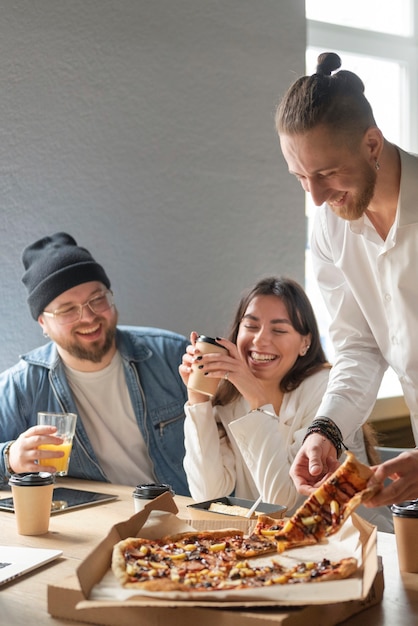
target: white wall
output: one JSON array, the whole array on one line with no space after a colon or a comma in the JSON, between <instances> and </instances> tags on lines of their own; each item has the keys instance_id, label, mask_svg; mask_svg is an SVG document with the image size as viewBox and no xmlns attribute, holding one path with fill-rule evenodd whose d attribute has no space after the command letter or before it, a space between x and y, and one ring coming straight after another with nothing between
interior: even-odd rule
<instances>
[{"instance_id":1,"label":"white wall","mask_svg":"<svg viewBox=\"0 0 418 626\"><path fill-rule=\"evenodd\" d=\"M2 269L0 283L0 370L15 362L19 354L45 341L27 309L20 256L23 247L40 237L61 230L68 231L104 265L114 288L122 323L161 326L187 334L193 329L206 334L224 334L241 291L265 274L287 274L303 282L305 235L304 198L297 184L287 172L274 129L274 112L280 96L297 75L304 73L305 25L304 0L0 0L0 249Z\"/></svg>"}]
</instances>

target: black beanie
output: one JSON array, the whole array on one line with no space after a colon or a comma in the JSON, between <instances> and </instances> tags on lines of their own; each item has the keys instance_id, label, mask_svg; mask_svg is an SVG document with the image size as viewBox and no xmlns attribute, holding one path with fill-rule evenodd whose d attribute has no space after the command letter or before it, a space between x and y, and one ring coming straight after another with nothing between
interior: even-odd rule
<instances>
[{"instance_id":1,"label":"black beanie","mask_svg":"<svg viewBox=\"0 0 418 626\"><path fill-rule=\"evenodd\" d=\"M74 238L64 232L59 232L41 239L26 247L22 254L22 259L25 270L22 279L29 293L28 302L32 317L36 320L50 302L66 291L80 284L92 281L102 282L106 287L110 289L110 282L102 266L95 261L87 249L78 246Z\"/></svg>"}]
</instances>

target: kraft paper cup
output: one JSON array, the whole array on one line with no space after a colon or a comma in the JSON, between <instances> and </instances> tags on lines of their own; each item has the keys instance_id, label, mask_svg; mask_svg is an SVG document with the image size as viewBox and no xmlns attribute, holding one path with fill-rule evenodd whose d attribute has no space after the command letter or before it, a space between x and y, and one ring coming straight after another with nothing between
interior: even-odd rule
<instances>
[{"instance_id":1,"label":"kraft paper cup","mask_svg":"<svg viewBox=\"0 0 418 626\"><path fill-rule=\"evenodd\" d=\"M216 393L220 380L219 378L210 377L204 376L204 370L199 368L199 361L197 361L192 364L192 371L190 374L188 381L188 388L201 393L212 397ZM202 354L215 353L228 353L227 349L222 346L213 338L202 335L196 339L196 346Z\"/></svg>"},{"instance_id":2,"label":"kraft paper cup","mask_svg":"<svg viewBox=\"0 0 418 626\"><path fill-rule=\"evenodd\" d=\"M37 473L15 474L10 477L9 484L11 487L18 533L22 535L40 535L48 533L52 502L54 482L54 476L46 472Z\"/></svg>"},{"instance_id":3,"label":"kraft paper cup","mask_svg":"<svg viewBox=\"0 0 418 626\"><path fill-rule=\"evenodd\" d=\"M393 516L394 527L398 556L399 568L401 572L418 573L418 500L404 502L399 504L394 504L391 508Z\"/></svg>"},{"instance_id":4,"label":"kraft paper cup","mask_svg":"<svg viewBox=\"0 0 418 626\"><path fill-rule=\"evenodd\" d=\"M56 435L64 439L63 444L58 445L48 444L43 444L39 446L39 450L49 450L64 451L64 456L53 458L45 458L39 460L39 465L50 466L55 466L57 476L67 476L76 424L77 415L73 413L64 413L38 412L37 419L38 425L56 426L57 430Z\"/></svg>"},{"instance_id":5,"label":"kraft paper cup","mask_svg":"<svg viewBox=\"0 0 418 626\"><path fill-rule=\"evenodd\" d=\"M158 496L169 491L174 497L175 493L171 486L167 484L143 484L137 485L132 495L134 500L134 509L136 513L142 510L144 506Z\"/></svg>"}]
</instances>

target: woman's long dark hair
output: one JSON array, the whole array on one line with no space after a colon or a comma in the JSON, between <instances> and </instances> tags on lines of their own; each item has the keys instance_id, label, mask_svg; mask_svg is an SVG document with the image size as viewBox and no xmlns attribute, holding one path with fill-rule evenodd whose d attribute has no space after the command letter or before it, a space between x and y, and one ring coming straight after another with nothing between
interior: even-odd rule
<instances>
[{"instance_id":1,"label":"woman's long dark hair","mask_svg":"<svg viewBox=\"0 0 418 626\"><path fill-rule=\"evenodd\" d=\"M302 336L310 335L310 348L304 356L299 356L293 366L280 382L280 389L284 392L288 392L297 388L303 380L325 367L330 367L321 345L319 331L314 312L311 304L303 288L294 280L282 277L268 277L261 280L242 297L238 306L231 328L228 339L236 344L240 325L250 303L256 296L275 296L282 301L286 308L292 326ZM222 380L213 401L213 405L226 405L239 397L240 393L233 384L228 381Z\"/></svg>"}]
</instances>

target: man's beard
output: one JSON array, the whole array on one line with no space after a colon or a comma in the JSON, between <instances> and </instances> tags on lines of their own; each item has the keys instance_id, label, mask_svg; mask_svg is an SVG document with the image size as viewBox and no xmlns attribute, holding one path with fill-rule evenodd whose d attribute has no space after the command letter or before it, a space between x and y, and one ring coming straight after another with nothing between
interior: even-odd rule
<instances>
[{"instance_id":1,"label":"man's beard","mask_svg":"<svg viewBox=\"0 0 418 626\"><path fill-rule=\"evenodd\" d=\"M88 346L83 346L70 340L65 342L61 340L56 343L72 356L78 359L85 360L95 363L100 363L113 346L116 333L116 323L106 330L104 343L102 345L98 345L94 342Z\"/></svg>"},{"instance_id":2,"label":"man's beard","mask_svg":"<svg viewBox=\"0 0 418 626\"><path fill-rule=\"evenodd\" d=\"M67 345L65 348L69 354L76 358L90 361L94 363L100 363L101 361L111 348L113 344L115 336L115 328L113 327L106 330L104 345L98 346L93 343L87 347L76 344L77 343Z\"/></svg>"},{"instance_id":3,"label":"man's beard","mask_svg":"<svg viewBox=\"0 0 418 626\"><path fill-rule=\"evenodd\" d=\"M363 187L359 194L352 198L350 205L345 205L336 208L331 207L338 216L346 220L351 221L361 218L367 209L374 195L376 183L377 175L374 169L369 166L366 173Z\"/></svg>"}]
</instances>

